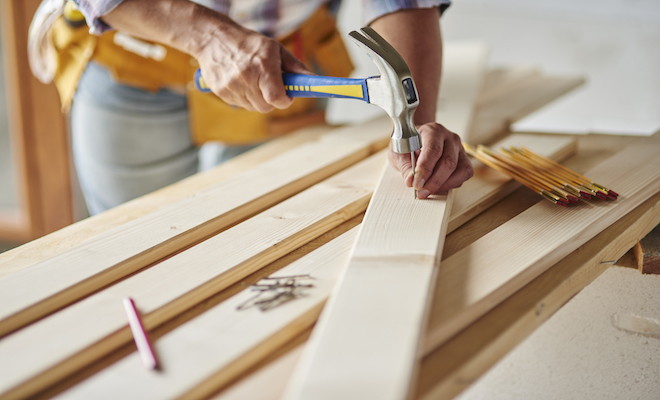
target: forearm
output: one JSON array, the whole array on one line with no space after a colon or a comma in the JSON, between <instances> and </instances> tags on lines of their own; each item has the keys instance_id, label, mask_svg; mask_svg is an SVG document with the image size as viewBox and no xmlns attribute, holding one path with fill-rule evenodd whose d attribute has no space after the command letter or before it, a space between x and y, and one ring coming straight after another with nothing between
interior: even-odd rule
<instances>
[{"instance_id":1,"label":"forearm","mask_svg":"<svg viewBox=\"0 0 660 400\"><path fill-rule=\"evenodd\" d=\"M440 81L442 66L442 41L439 20L439 13L437 8L405 10L385 15L372 22L371 26L402 55L410 69L419 93L420 102L415 115L415 121L418 125L435 121L438 94L440 89Z\"/></svg>"},{"instance_id":2,"label":"forearm","mask_svg":"<svg viewBox=\"0 0 660 400\"><path fill-rule=\"evenodd\" d=\"M229 17L192 2L184 0L125 0L110 12L102 17L102 20L113 28L140 38L165 44L192 55L197 58L203 48L215 36L234 36L245 29L232 21Z\"/></svg>"}]
</instances>

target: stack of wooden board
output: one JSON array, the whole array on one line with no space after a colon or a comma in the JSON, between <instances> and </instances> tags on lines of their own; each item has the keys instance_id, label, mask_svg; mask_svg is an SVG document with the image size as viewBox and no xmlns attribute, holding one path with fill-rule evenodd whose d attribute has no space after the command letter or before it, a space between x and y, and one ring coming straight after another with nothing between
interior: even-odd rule
<instances>
[{"instance_id":1,"label":"stack of wooden board","mask_svg":"<svg viewBox=\"0 0 660 400\"><path fill-rule=\"evenodd\" d=\"M334 289L334 303L321 325L337 327L330 310L355 306L382 316L371 321L399 318L396 329L362 323L349 314L349 326L368 328L361 333L340 331L350 338L373 338L375 354L384 354L387 345L398 358L371 359L367 351L358 360L380 363L375 386L386 376L396 391L383 387L393 398L403 398L417 386L417 396L454 395L464 374L483 372L482 348L496 354L503 346L482 340L452 346L466 332L506 304L511 294L523 291L554 269L553 265L599 234L613 229L634 236L647 229L641 225L619 226L630 214L656 217L657 212L644 209L658 190L660 167L650 154L658 139L625 150L589 174L623 194L617 202L590 204L565 212L517 191L515 200L520 215L492 213L484 219L502 225L492 230L485 223L469 224L470 220L518 188L516 184L504 176L476 164L476 177L445 197L415 202L395 171L385 165L383 149L388 141L389 120L382 119L362 125L342 128L319 127L279 139L224 166L61 231L0 256L0 319L0 396L11 398L61 396L65 398L205 398L225 389L233 382L247 374L246 384L224 392L225 397L247 389L249 398L265 398L283 391L249 382L274 376L285 384L288 380L293 352L256 376L249 373L304 341ZM451 51L447 56L448 81L452 70L474 72L442 92L450 100L455 89L463 100L444 110L460 110L466 139L497 136L508 120L550 100L580 80L547 78L538 73L490 72L479 89L486 54L481 46L459 50L466 67L452 66ZM305 296L264 313L255 308L236 310L253 293L243 285L267 276L285 276L311 274L314 285ZM155 341L155 348L162 364L162 371L145 371L134 353L120 299L133 296ZM519 144L559 161L576 152L574 138L515 134L500 144ZM368 287L389 289L398 282L402 287L381 298L355 296L372 277L369 265L384 265L396 272ZM344 378L320 384L339 386L362 398L377 395L361 377L355 385L344 380L363 369L345 365ZM350 258L350 265L367 266L355 276L347 269L342 280L356 284L346 297L335 283ZM310 369L292 383L291 397L303 392L310 375L327 379L327 371ZM408 263L422 266L419 281L403 285L402 279L414 277L400 269ZM380 188L366 216L360 241L355 242L365 209L379 180ZM395 344L378 342L392 332L394 338L405 330L405 340ZM529 80L550 82L544 92L541 85L511 84ZM465 363L446 368L461 358L446 355L466 351ZM497 108L502 120L478 105ZM427 242L418 240L415 232L425 229ZM339 355L332 342L323 354ZM431 212L439 215L432 223L424 220ZM480 122L480 115L487 115L491 122ZM451 232L442 250L445 231ZM324 340L315 340L313 346L323 346ZM306 365L318 362L313 354ZM403 295L405 288L418 296ZM436 264L442 253L441 269Z\"/></svg>"}]
</instances>

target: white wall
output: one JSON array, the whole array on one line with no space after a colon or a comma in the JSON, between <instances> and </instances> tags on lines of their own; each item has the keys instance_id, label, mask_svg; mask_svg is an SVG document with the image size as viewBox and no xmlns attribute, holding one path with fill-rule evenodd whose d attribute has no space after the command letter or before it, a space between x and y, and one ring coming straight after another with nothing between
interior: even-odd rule
<instances>
[{"instance_id":1,"label":"white wall","mask_svg":"<svg viewBox=\"0 0 660 400\"><path fill-rule=\"evenodd\" d=\"M456 0L442 19L443 34L446 41L472 39L485 40L491 47L490 66L530 65L539 67L548 73L586 76L588 82L584 87L525 119L514 127L520 130L583 133L589 132L631 134L650 134L660 129L660 0ZM373 111L345 100L342 104L331 104L329 119L334 122L358 120L373 115ZM360 26L360 2L348 0L340 14L340 28L347 32ZM358 69L354 75L362 77L377 73L367 58L353 44L347 44L355 57Z\"/></svg>"}]
</instances>

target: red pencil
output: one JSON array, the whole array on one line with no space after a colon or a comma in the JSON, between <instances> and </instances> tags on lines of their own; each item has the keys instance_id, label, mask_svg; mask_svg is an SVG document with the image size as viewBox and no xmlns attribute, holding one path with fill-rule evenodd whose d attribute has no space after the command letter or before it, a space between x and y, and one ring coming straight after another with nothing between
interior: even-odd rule
<instances>
[{"instance_id":1,"label":"red pencil","mask_svg":"<svg viewBox=\"0 0 660 400\"><path fill-rule=\"evenodd\" d=\"M147 335L145 331L134 303L130 296L123 299L124 307L128 317L129 325L133 335L136 346L145 367L152 369L156 369L158 363Z\"/></svg>"}]
</instances>

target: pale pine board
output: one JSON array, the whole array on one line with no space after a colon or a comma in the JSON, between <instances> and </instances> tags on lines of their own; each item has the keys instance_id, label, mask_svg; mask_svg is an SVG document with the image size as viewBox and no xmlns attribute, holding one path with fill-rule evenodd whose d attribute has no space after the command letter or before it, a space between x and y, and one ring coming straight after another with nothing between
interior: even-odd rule
<instances>
[{"instance_id":1,"label":"pale pine board","mask_svg":"<svg viewBox=\"0 0 660 400\"><path fill-rule=\"evenodd\" d=\"M467 247L445 260L438 276L436 294L433 303L425 349L427 354L568 254L613 223L660 190L660 133L644 139L626 148L584 175L611 188L621 195L617 201L591 201L581 203L578 207L562 208L548 202L541 202L520 214Z\"/></svg>"},{"instance_id":2,"label":"pale pine board","mask_svg":"<svg viewBox=\"0 0 660 400\"><path fill-rule=\"evenodd\" d=\"M273 140L253 150L243 154L211 170L196 174L182 181L121 205L103 213L83 220L19 247L0 254L0 278L23 269L68 250L72 247L110 230L191 195L280 154L302 144L314 140L334 128L325 124L302 129L291 134ZM540 100L533 103L539 108L561 96L566 80L576 82L576 78L564 78L556 80L554 84L541 86L520 84L520 81L535 75L545 80L556 78L541 75L538 71L530 68L513 68L492 70L487 73L477 100L469 136L481 138L480 142L490 142L493 137L502 134L510 125L526 115L520 112L521 107L527 107L519 100L525 93L536 94ZM444 78L446 83L452 81L451 71L445 70ZM450 115L446 110L442 110L441 118ZM441 101L444 105L448 100L441 93ZM514 85L516 90L506 90L509 85Z\"/></svg>"},{"instance_id":3,"label":"pale pine board","mask_svg":"<svg viewBox=\"0 0 660 400\"><path fill-rule=\"evenodd\" d=\"M302 260L278 272L279 276L311 273L320 282L309 296L297 300L295 306L287 306L262 314L258 312L236 312L235 305L252 295L249 291L218 306L196 319L185 324L158 341L158 354L167 354L169 368L164 371L163 379L142 373L142 366L136 353L133 361L124 361L103 371L66 395L67 398L84 398L95 393L112 393L116 397L124 397L131 393L121 391L131 388L142 395L159 398L164 392L173 397L192 390L197 395L212 393L242 372L280 347L281 343L288 341L313 324L335 281L354 240L342 240L329 243L322 252L314 252ZM466 205L466 210L485 209L479 203L490 201L492 194L507 188L506 179L502 180L500 176L479 173L470 181L474 183L456 190L454 202ZM512 144L528 146L555 159L562 159L575 149L575 140L564 137L551 137L535 135L515 135L499 143L503 147ZM198 354L199 343L188 341L188 337L195 337L207 344L204 355ZM457 220L466 221L460 210L453 209L450 224ZM493 193L485 195L483 188L487 188ZM180 370L179 365L187 366Z\"/></svg>"},{"instance_id":4,"label":"pale pine board","mask_svg":"<svg viewBox=\"0 0 660 400\"><path fill-rule=\"evenodd\" d=\"M257 371L241 380L226 390L213 397L211 400L281 400L286 388L287 383L301 356L303 351L304 345L300 345L288 352Z\"/></svg>"},{"instance_id":5,"label":"pale pine board","mask_svg":"<svg viewBox=\"0 0 660 400\"><path fill-rule=\"evenodd\" d=\"M387 144L392 121L386 117L362 125L339 129L312 142L305 144L197 194L105 233L55 257L0 279L0 336L25 325L149 264L207 237L294 194L366 157Z\"/></svg>"},{"instance_id":6,"label":"pale pine board","mask_svg":"<svg viewBox=\"0 0 660 400\"><path fill-rule=\"evenodd\" d=\"M248 220L156 265L0 340L0 396L8 393L20 397L31 395L61 379L131 340L121 302L123 297L131 296L144 316L145 329L152 329L199 302L365 210L385 159L385 153L381 152Z\"/></svg>"},{"instance_id":7,"label":"pale pine board","mask_svg":"<svg viewBox=\"0 0 660 400\"><path fill-rule=\"evenodd\" d=\"M208 188L237 174L242 173L258 164L265 162L300 145L314 140L336 128L324 124L299 130L283 137L277 138L252 150L233 158L210 170L198 173L181 181L113 208L100 214L85 219L36 240L0 254L0 278L26 268L62 253L88 240L152 212L189 197L195 193Z\"/></svg>"},{"instance_id":8,"label":"pale pine board","mask_svg":"<svg viewBox=\"0 0 660 400\"><path fill-rule=\"evenodd\" d=\"M441 347L425 357L421 364L416 394L413 398L426 400L452 398L471 383L532 331L546 320L563 304L607 267L600 261L615 259L625 252L635 240L650 230L660 219L658 208L660 197L656 195L576 250L533 281ZM289 379L302 352L301 345L234 384L212 399L223 400L280 399L284 390L283 382ZM541 309L537 306L541 303L546 305Z\"/></svg>"},{"instance_id":9,"label":"pale pine board","mask_svg":"<svg viewBox=\"0 0 660 400\"><path fill-rule=\"evenodd\" d=\"M417 386L417 398L428 400L454 397L477 379L537 328L569 300L612 265L603 261L618 260L642 237L660 222L660 191L652 197L553 266L459 334L423 359Z\"/></svg>"},{"instance_id":10,"label":"pale pine board","mask_svg":"<svg viewBox=\"0 0 660 400\"><path fill-rule=\"evenodd\" d=\"M459 135L463 141L470 141L471 127L474 109L470 106L476 103L481 87L483 76L485 72L488 54L488 46L483 42L476 41L474 42L458 42L445 46L443 57L443 71L440 85L441 89L437 104L436 121L451 131Z\"/></svg>"},{"instance_id":11,"label":"pale pine board","mask_svg":"<svg viewBox=\"0 0 660 400\"><path fill-rule=\"evenodd\" d=\"M194 398L206 397L239 375L250 364L251 352L263 352L265 347L272 351L280 347L313 325L341 270L347 261L358 231L358 226L272 275L276 277L303 274L309 274L315 279L304 282L314 283L315 287L306 291L306 296L266 312L254 308L238 311L237 306L254 296L254 292L248 288L162 338L154 346L164 370L157 373L145 370L137 352L61 395L61 399L87 399L96 398L102 393L110 398L174 399L185 395Z\"/></svg>"},{"instance_id":12,"label":"pale pine board","mask_svg":"<svg viewBox=\"0 0 660 400\"><path fill-rule=\"evenodd\" d=\"M417 200L400 183L400 176L391 166L387 165L365 215L350 261L313 332L285 397L289 399L405 399L415 366L419 336L423 329L428 292L432 287L435 268L438 264L450 211L452 192L422 201Z\"/></svg>"},{"instance_id":13,"label":"pale pine board","mask_svg":"<svg viewBox=\"0 0 660 400\"><path fill-rule=\"evenodd\" d=\"M418 202L396 181L396 171L387 166L365 217L351 260L312 337L285 397L291 399L373 398L377 399L402 398L407 395L415 364L419 336L423 329L428 292L433 282L433 273L439 261L452 203L453 191L445 196L438 196L427 202ZM445 63L445 77L452 76L452 81L443 80L443 90L438 102L437 120L466 140L472 118L473 106L480 87L485 65L487 49L482 43L457 47L459 55L447 55L446 60L460 60L460 64ZM401 292L402 301L393 300L392 291ZM428 233L419 235L421 226L428 229ZM443 95L452 98L451 102L443 101ZM396 327L387 331L388 324Z\"/></svg>"}]
</instances>

